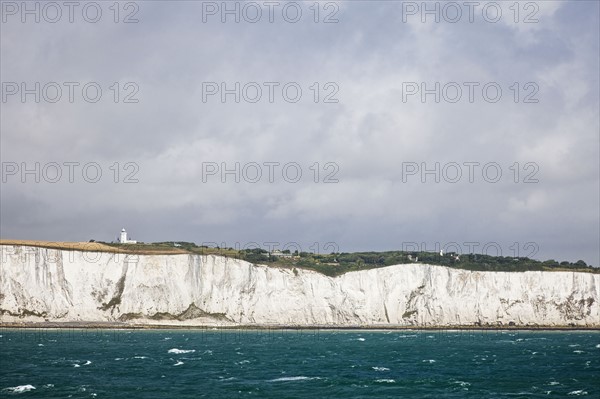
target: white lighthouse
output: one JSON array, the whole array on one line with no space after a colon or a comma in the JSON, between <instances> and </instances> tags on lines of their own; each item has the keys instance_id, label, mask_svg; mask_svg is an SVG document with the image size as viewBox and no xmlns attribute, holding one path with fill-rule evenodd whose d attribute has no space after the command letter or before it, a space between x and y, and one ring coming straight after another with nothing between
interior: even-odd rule
<instances>
[{"instance_id":1,"label":"white lighthouse","mask_svg":"<svg viewBox=\"0 0 600 399\"><path fill-rule=\"evenodd\" d=\"M124 244L135 244L138 242L135 240L128 240L127 237L127 233L125 229L126 228L123 228L120 233L119 243Z\"/></svg>"}]
</instances>

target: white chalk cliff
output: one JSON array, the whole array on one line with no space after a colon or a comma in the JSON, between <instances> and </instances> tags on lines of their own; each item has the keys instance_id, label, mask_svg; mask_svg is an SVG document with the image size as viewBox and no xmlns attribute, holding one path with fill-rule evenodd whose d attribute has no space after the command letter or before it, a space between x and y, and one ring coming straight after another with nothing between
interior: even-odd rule
<instances>
[{"instance_id":1,"label":"white chalk cliff","mask_svg":"<svg viewBox=\"0 0 600 399\"><path fill-rule=\"evenodd\" d=\"M333 278L302 269L285 269L256 265L240 260L211 255L131 255L60 250L23 246L1 245L0 290L0 321L5 323L42 321L65 322L125 322L135 324L223 325L271 324L313 326L411 326L496 325L591 326L600 327L600 274L569 272L475 272L423 264L407 264L349 273Z\"/></svg>"}]
</instances>

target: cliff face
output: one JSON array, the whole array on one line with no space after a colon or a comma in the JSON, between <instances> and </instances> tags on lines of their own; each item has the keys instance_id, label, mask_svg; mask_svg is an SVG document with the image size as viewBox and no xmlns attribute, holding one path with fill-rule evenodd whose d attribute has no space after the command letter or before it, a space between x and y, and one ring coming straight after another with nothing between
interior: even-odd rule
<instances>
[{"instance_id":1,"label":"cliff face","mask_svg":"<svg viewBox=\"0 0 600 399\"><path fill-rule=\"evenodd\" d=\"M600 275L569 272L473 272L423 264L401 265L351 273L335 278L300 269L295 271L250 264L244 261L211 255L131 255L58 250L35 247L2 245L0 275L0 321L116 322L202 325L269 324L354 326L365 325L441 326L510 323L521 325L534 324L548 326L600 326Z\"/></svg>"}]
</instances>

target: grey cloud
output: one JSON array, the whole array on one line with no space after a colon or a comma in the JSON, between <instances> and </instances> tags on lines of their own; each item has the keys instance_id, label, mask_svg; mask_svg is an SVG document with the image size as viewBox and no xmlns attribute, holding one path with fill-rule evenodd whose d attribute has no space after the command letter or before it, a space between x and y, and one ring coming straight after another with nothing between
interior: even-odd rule
<instances>
[{"instance_id":1,"label":"grey cloud","mask_svg":"<svg viewBox=\"0 0 600 399\"><path fill-rule=\"evenodd\" d=\"M539 24L489 23L423 24L415 20L403 24L400 2L341 2L337 24L315 24L308 18L296 23L202 23L200 2L140 2L139 24L124 25L105 20L100 23L21 24L10 21L2 25L2 81L97 81L104 89L103 101L93 104L83 101L35 104L11 99L2 105L2 162L98 162L104 170L103 180L95 185L78 178L74 183L23 183L11 176L1 189L1 237L59 240L111 239L124 225L138 240L149 241L173 239L234 243L267 242L337 243L342 251L399 248L403 242L499 242L507 255L513 243L537 242L540 248L536 258L580 259L599 266L598 85L598 35L598 3L591 2L542 4ZM403 103L402 82L497 81L504 89L502 101L495 102L422 103L415 97ZM253 104L202 100L202 81L223 82L298 82L303 88L302 100L294 105L281 100ZM480 177L473 183L421 183L419 175L402 181L402 162L450 163L472 161L501 163L505 179L492 185ZM220 182L218 176L203 182L202 165L206 162L250 162L299 162L305 178L293 185L279 177L274 183ZM510 86L514 81L539 83L538 104L513 103ZM139 84L138 104L113 103L109 86L115 82ZM539 184L512 183L511 164L533 162L539 166ZM114 162L139 164L138 184L113 183L110 167ZM338 184L313 183L310 165L334 162L339 165ZM313 103L311 84L333 82L339 85L338 104Z\"/></svg>"}]
</instances>

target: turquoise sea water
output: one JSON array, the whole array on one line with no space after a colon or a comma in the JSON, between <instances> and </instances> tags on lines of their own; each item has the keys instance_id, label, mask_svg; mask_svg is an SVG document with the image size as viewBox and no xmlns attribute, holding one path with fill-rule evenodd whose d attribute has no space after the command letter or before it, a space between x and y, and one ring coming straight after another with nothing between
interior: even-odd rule
<instances>
[{"instance_id":1,"label":"turquoise sea water","mask_svg":"<svg viewBox=\"0 0 600 399\"><path fill-rule=\"evenodd\" d=\"M20 330L0 329L0 397L89 398L275 398L475 398L600 397L600 332L451 331L267 331L245 330L223 331L197 330Z\"/></svg>"}]
</instances>

